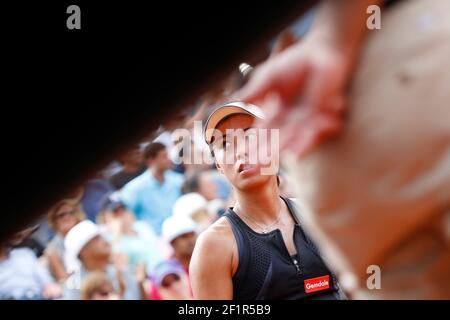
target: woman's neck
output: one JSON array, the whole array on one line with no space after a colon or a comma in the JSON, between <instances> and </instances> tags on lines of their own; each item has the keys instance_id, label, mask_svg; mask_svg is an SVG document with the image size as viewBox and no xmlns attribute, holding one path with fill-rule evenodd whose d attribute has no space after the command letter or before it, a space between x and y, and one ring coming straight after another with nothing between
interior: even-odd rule
<instances>
[{"instance_id":1,"label":"woman's neck","mask_svg":"<svg viewBox=\"0 0 450 320\"><path fill-rule=\"evenodd\" d=\"M261 223L268 224L272 223L278 216L282 207L281 206L279 189L275 175L274 178L260 188L249 191L244 191L236 190L236 195L237 201L234 209L238 214L240 213L253 219Z\"/></svg>"}]
</instances>

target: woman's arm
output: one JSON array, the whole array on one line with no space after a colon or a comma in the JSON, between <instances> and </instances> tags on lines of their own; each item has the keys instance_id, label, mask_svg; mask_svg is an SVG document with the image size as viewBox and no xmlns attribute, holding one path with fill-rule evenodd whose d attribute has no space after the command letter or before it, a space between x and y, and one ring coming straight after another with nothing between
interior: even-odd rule
<instances>
[{"instance_id":1,"label":"woman's arm","mask_svg":"<svg viewBox=\"0 0 450 320\"><path fill-rule=\"evenodd\" d=\"M221 226L213 225L199 236L191 259L190 268L190 278L194 299L231 300L233 297L233 287L232 280L234 256L233 251L233 245L236 246L231 230L227 231L225 226Z\"/></svg>"},{"instance_id":2,"label":"woman's arm","mask_svg":"<svg viewBox=\"0 0 450 320\"><path fill-rule=\"evenodd\" d=\"M277 54L255 69L248 83L241 91L236 94L236 98L262 106L266 113L266 120L261 125L265 127L281 129L280 138L280 147L289 149L299 155L306 154L321 142L341 131L343 124L342 114L346 107L347 94L346 89L367 30L366 22L369 17L367 10L368 6L374 4L382 5L383 1L377 0L345 0L339 1L327 0L321 2L310 30L303 39Z\"/></svg>"}]
</instances>

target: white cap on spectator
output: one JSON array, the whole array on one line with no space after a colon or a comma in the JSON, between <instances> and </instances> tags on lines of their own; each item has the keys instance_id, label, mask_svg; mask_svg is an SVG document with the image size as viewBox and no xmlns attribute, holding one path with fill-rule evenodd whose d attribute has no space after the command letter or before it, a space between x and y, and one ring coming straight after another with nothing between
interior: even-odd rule
<instances>
[{"instance_id":1,"label":"white cap on spectator","mask_svg":"<svg viewBox=\"0 0 450 320\"><path fill-rule=\"evenodd\" d=\"M64 257L66 268L70 270L77 267L79 265L79 261L78 257L80 252L87 243L94 238L100 234L100 230L98 226L94 223L89 220L85 220L80 222L71 229L67 234L64 241L65 251L65 257Z\"/></svg>"},{"instance_id":2,"label":"white cap on spectator","mask_svg":"<svg viewBox=\"0 0 450 320\"><path fill-rule=\"evenodd\" d=\"M184 216L190 218L198 211L202 209L207 210L207 201L204 197L197 193L193 192L192 193L188 193L181 196L175 203L173 207L173 216Z\"/></svg>"},{"instance_id":3,"label":"white cap on spectator","mask_svg":"<svg viewBox=\"0 0 450 320\"><path fill-rule=\"evenodd\" d=\"M185 216L171 216L165 220L162 226L162 235L168 242L172 242L176 238L184 234L197 231L197 226L193 220Z\"/></svg>"}]
</instances>

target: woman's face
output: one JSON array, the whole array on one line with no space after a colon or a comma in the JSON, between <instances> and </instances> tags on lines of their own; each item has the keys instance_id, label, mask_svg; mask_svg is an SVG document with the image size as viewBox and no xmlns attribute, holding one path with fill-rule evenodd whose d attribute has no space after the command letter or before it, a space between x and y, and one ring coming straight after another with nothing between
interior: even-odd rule
<instances>
[{"instance_id":1,"label":"woman's face","mask_svg":"<svg viewBox=\"0 0 450 320\"><path fill-rule=\"evenodd\" d=\"M55 215L55 219L56 229L57 232L63 235L66 235L71 228L76 225L78 221L76 215L76 207L68 204L62 204L64 205L60 206Z\"/></svg>"},{"instance_id":2,"label":"woman's face","mask_svg":"<svg viewBox=\"0 0 450 320\"><path fill-rule=\"evenodd\" d=\"M215 136L216 138L212 144L218 170L223 173L235 188L242 191L257 188L274 178L276 174L262 174L261 169L270 165L262 163L259 150L262 145L267 142L259 140L259 129L252 128L254 120L253 116L242 114L236 114L225 119L220 122L216 129L221 132L222 136Z\"/></svg>"}]
</instances>

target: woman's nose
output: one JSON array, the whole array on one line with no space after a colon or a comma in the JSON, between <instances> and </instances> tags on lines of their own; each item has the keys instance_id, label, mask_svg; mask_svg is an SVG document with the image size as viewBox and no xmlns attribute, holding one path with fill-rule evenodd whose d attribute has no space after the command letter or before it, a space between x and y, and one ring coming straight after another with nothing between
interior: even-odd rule
<instances>
[{"instance_id":1,"label":"woman's nose","mask_svg":"<svg viewBox=\"0 0 450 320\"><path fill-rule=\"evenodd\" d=\"M248 154L248 144L245 138L246 137L241 137L237 139L236 138L235 146L236 154L236 158L239 159L246 159Z\"/></svg>"},{"instance_id":2,"label":"woman's nose","mask_svg":"<svg viewBox=\"0 0 450 320\"><path fill-rule=\"evenodd\" d=\"M236 148L236 160L245 160L247 157L247 152L245 148Z\"/></svg>"}]
</instances>

